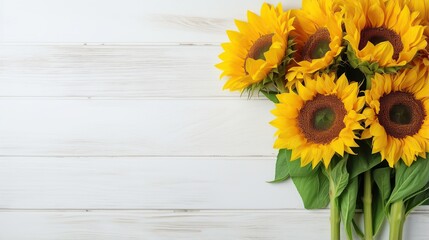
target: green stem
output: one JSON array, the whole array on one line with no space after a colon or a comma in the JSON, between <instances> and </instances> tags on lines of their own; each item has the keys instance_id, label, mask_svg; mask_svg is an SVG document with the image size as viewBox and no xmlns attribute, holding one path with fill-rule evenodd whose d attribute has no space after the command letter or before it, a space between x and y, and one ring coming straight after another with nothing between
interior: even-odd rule
<instances>
[{"instance_id":1,"label":"green stem","mask_svg":"<svg viewBox=\"0 0 429 240\"><path fill-rule=\"evenodd\" d=\"M335 196L334 193L336 192L335 188L335 184L332 179L333 178L329 178L330 180L330 213L331 233L331 240L340 240L340 213L338 200Z\"/></svg>"},{"instance_id":2,"label":"green stem","mask_svg":"<svg viewBox=\"0 0 429 240\"><path fill-rule=\"evenodd\" d=\"M370 170L369 170L364 173L364 192L363 199L364 221L364 232L365 240L372 240L373 238L373 234L372 213L372 179Z\"/></svg>"},{"instance_id":3,"label":"green stem","mask_svg":"<svg viewBox=\"0 0 429 240\"><path fill-rule=\"evenodd\" d=\"M402 240L403 227L405 220L405 212L404 203L402 200L398 200L400 201L395 202L391 205L391 209L389 218L390 228L389 239L392 240Z\"/></svg>"}]
</instances>

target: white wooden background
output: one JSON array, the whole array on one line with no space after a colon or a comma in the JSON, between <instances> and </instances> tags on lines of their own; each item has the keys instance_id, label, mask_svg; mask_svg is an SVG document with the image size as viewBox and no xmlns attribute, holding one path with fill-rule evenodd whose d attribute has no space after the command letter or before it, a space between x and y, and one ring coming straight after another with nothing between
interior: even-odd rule
<instances>
[{"instance_id":1,"label":"white wooden background","mask_svg":"<svg viewBox=\"0 0 429 240\"><path fill-rule=\"evenodd\" d=\"M304 210L299 197L291 182L276 185L265 183L273 177L276 151L272 149L274 128L269 127L271 103L262 99L248 100L235 93L223 92L218 70L214 69L220 49L219 43L226 41L225 29L234 29L233 18L244 19L247 8L257 12L263 2L259 0L181 0L146 1L142 0L0 0L0 239L48 240L69 239L227 240L256 239L278 240L289 239L329 239L328 210L310 211ZM406 239L428 240L429 208L420 208L407 222ZM300 6L298 1L288 1L283 4L290 7Z\"/></svg>"}]
</instances>

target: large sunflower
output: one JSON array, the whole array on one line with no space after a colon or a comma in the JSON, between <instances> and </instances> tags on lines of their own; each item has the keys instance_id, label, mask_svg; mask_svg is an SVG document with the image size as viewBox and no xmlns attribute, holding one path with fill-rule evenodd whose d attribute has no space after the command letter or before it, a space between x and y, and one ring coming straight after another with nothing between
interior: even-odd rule
<instances>
[{"instance_id":1,"label":"large sunflower","mask_svg":"<svg viewBox=\"0 0 429 240\"><path fill-rule=\"evenodd\" d=\"M359 87L355 82L350 84L344 74L337 81L334 75L321 74L316 76L314 80L304 76L305 87L301 82L297 82L297 93L293 92L276 95L280 102L272 112L277 118L270 123L278 129L276 133L277 139L274 145L275 148L292 150L291 160L301 159L302 166L312 163L313 169L322 161L327 168L335 152L343 156L345 152L353 154L351 147L357 147L355 140L357 138L354 131L363 129L359 122L363 119L363 115L359 113L365 103L363 97L358 97Z\"/></svg>"},{"instance_id":2,"label":"large sunflower","mask_svg":"<svg viewBox=\"0 0 429 240\"><path fill-rule=\"evenodd\" d=\"M410 62L415 56L418 51L426 48L426 42L423 34L425 27L421 25L418 16L419 12L411 12L408 6L402 6L398 1L374 0L359 0L346 3L344 20L346 32L344 39L348 41L349 47L353 52L355 57L361 63L375 63L379 66L385 68L391 67L395 68L403 66ZM374 69L374 64L370 65ZM348 60L353 61L353 59Z\"/></svg>"},{"instance_id":3,"label":"large sunflower","mask_svg":"<svg viewBox=\"0 0 429 240\"><path fill-rule=\"evenodd\" d=\"M415 161L417 156L425 157L427 152L429 152L429 115L429 89L427 69L424 65L418 65L410 69L408 69L397 75L377 74L373 77L371 89L366 91L365 96L368 107L363 111L367 118L365 125L370 128L366 128L362 134L362 138L368 138L373 137L373 153L380 152L382 159L387 161L392 168L401 159L409 166Z\"/></svg>"},{"instance_id":4,"label":"large sunflower","mask_svg":"<svg viewBox=\"0 0 429 240\"><path fill-rule=\"evenodd\" d=\"M219 57L223 61L215 66L223 71L221 78L226 76L229 78L224 86L224 89L235 90L243 90L253 84L261 82L274 69L284 60L285 54L288 47L288 35L292 28L293 19L290 18L290 11L284 12L281 4L273 7L265 2L262 7L260 16L248 10L248 22L236 20L235 23L240 31L227 31L230 42L221 44L224 51Z\"/></svg>"},{"instance_id":5,"label":"large sunflower","mask_svg":"<svg viewBox=\"0 0 429 240\"><path fill-rule=\"evenodd\" d=\"M342 27L342 13L334 11L333 0L303 0L302 6L302 10L293 11L292 14L295 18L294 26L295 30L291 32L295 42L297 51L294 57L297 62L297 66L290 69L290 71L287 75L288 85L293 85L298 80L302 80L303 75L316 73L314 72L325 69L334 63L335 57L339 56L342 50L342 40L343 36Z\"/></svg>"}]
</instances>

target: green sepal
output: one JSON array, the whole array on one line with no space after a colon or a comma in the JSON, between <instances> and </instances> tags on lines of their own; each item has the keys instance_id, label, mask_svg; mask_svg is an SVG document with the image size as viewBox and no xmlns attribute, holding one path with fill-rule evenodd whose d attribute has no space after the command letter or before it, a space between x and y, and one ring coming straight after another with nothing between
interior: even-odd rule
<instances>
[{"instance_id":1,"label":"green sepal","mask_svg":"<svg viewBox=\"0 0 429 240\"><path fill-rule=\"evenodd\" d=\"M376 62L361 61L356 55L353 49L350 44L347 44L347 48L346 53L348 60L349 64L354 68L357 68L367 76L367 79L370 79L375 73L386 74L393 74L407 67L407 65L403 66L387 67L382 67Z\"/></svg>"},{"instance_id":2,"label":"green sepal","mask_svg":"<svg viewBox=\"0 0 429 240\"><path fill-rule=\"evenodd\" d=\"M286 152L288 151L284 149L280 149L278 154L276 164L275 175L275 179L269 183L277 183L282 182L286 180L290 177L289 170L289 166L287 162L290 161L290 153Z\"/></svg>"},{"instance_id":3,"label":"green sepal","mask_svg":"<svg viewBox=\"0 0 429 240\"><path fill-rule=\"evenodd\" d=\"M261 94L262 92L264 96L272 102L277 104L278 102L279 104L279 100L278 100L276 95L279 94L275 92L271 92L261 91Z\"/></svg>"}]
</instances>

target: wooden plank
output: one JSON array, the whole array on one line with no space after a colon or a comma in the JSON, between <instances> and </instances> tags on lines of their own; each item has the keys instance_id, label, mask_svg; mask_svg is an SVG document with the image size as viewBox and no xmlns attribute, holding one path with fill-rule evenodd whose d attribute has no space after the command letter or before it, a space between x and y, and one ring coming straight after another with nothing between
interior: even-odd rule
<instances>
[{"instance_id":1,"label":"wooden plank","mask_svg":"<svg viewBox=\"0 0 429 240\"><path fill-rule=\"evenodd\" d=\"M275 162L274 158L248 158L162 157L131 158L121 157L108 158L104 157L80 158L13 158L1 157L0 162L0 208L15 209L257 209L302 208L301 200L291 181L279 184L270 184L266 182L273 179Z\"/></svg>"},{"instance_id":2,"label":"wooden plank","mask_svg":"<svg viewBox=\"0 0 429 240\"><path fill-rule=\"evenodd\" d=\"M270 240L299 239L329 239L329 214L327 210L317 211L291 210L283 211L193 211L189 212L175 211L32 211L0 211L0 223L2 227L0 234L0 239L41 240L74 239L102 240L117 239L125 240L138 239L163 240L219 240L243 240L247 239ZM404 239L427 240L427 226L429 222L429 214L416 213L410 215L405 225ZM389 239L386 226L379 239Z\"/></svg>"},{"instance_id":3,"label":"wooden plank","mask_svg":"<svg viewBox=\"0 0 429 240\"><path fill-rule=\"evenodd\" d=\"M272 148L275 129L267 123L274 118L269 111L274 107L271 102L263 101L212 100L208 99L194 100L166 99L162 100L117 100L21 99L4 99L0 101L0 112L4 113L0 119L0 156L162 156L274 156L277 152Z\"/></svg>"},{"instance_id":4,"label":"wooden plank","mask_svg":"<svg viewBox=\"0 0 429 240\"><path fill-rule=\"evenodd\" d=\"M168 97L178 97L182 98L201 97L207 98L214 97L233 97L238 99L240 94L222 90L223 81L219 80L220 71L213 66L220 61L217 56L221 53L220 47L210 46L147 46L131 45L127 46L79 45L1 45L0 50L0 97L128 97L155 97L159 98Z\"/></svg>"},{"instance_id":5,"label":"wooden plank","mask_svg":"<svg viewBox=\"0 0 429 240\"><path fill-rule=\"evenodd\" d=\"M233 18L245 19L247 9L259 12L260 7L264 1L260 0L254 0L243 2L239 0L225 0L209 1L187 0L177 1L173 0L155 1L126 0L116 1L82 0L42 0L38 1L16 0L2 0L0 11L0 42L18 42L22 43L37 42L148 42L222 42L226 40L225 29L234 29ZM291 7L300 5L300 1L288 1L285 6ZM274 4L279 1L270 1Z\"/></svg>"}]
</instances>

